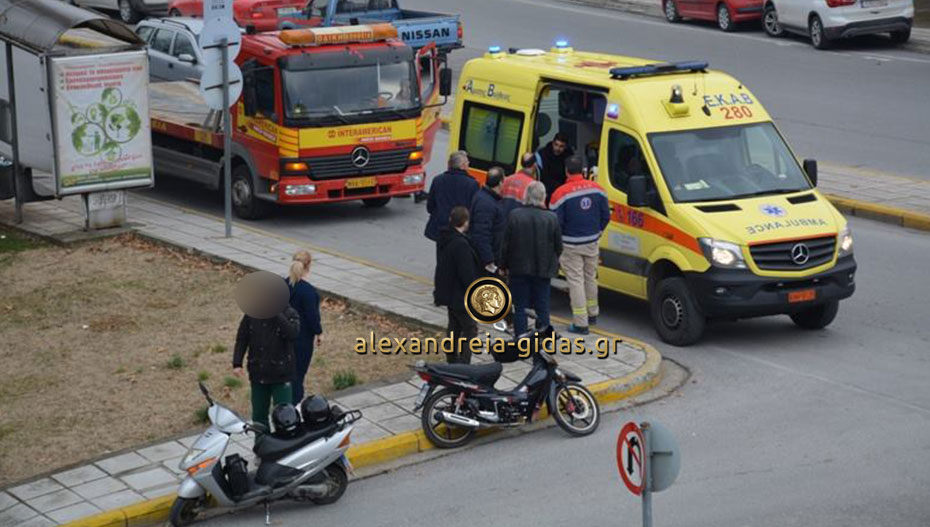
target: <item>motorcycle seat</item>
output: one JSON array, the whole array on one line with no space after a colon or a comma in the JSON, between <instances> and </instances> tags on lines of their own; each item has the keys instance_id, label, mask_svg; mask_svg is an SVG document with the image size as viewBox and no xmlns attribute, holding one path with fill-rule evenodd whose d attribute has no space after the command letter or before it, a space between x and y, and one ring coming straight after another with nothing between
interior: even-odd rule
<instances>
[{"instance_id":1,"label":"motorcycle seat","mask_svg":"<svg viewBox=\"0 0 930 527\"><path fill-rule=\"evenodd\" d=\"M287 438L277 437L272 434L263 434L256 439L253 449L253 451L262 461L273 462L317 440L333 434L336 430L338 424L334 423L318 430L308 431L304 429L298 436L291 438Z\"/></svg>"},{"instance_id":2,"label":"motorcycle seat","mask_svg":"<svg viewBox=\"0 0 930 527\"><path fill-rule=\"evenodd\" d=\"M463 364L432 364L428 366L428 371L441 375L474 382L480 385L488 387L492 387L501 375L503 366L497 362L477 365Z\"/></svg>"}]
</instances>

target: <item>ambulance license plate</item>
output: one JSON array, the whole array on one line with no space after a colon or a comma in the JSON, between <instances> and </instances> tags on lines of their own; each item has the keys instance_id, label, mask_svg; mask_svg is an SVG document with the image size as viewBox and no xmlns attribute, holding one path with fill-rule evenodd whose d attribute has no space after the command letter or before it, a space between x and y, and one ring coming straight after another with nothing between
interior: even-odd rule
<instances>
[{"instance_id":1,"label":"ambulance license plate","mask_svg":"<svg viewBox=\"0 0 930 527\"><path fill-rule=\"evenodd\" d=\"M788 303L796 303L807 302L812 301L816 299L816 289L804 289L806 290L793 291L788 293Z\"/></svg>"},{"instance_id":2,"label":"ambulance license plate","mask_svg":"<svg viewBox=\"0 0 930 527\"><path fill-rule=\"evenodd\" d=\"M350 189L354 189L372 187L376 186L377 182L377 177L365 177L363 178L355 178L347 180L346 183L345 188Z\"/></svg>"}]
</instances>

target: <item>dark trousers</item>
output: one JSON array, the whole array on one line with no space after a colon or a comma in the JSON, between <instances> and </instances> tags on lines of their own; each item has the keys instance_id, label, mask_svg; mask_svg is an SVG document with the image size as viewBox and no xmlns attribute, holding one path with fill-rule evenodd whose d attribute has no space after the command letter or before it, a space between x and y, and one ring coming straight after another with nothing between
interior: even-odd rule
<instances>
[{"instance_id":1,"label":"dark trousers","mask_svg":"<svg viewBox=\"0 0 930 527\"><path fill-rule=\"evenodd\" d=\"M448 307L448 322L447 331L450 336L454 336L456 345L459 338L469 339L460 346L454 346L455 352L446 354L446 359L448 363L455 363L470 364L472 352L468 341L477 337L477 323L464 311L454 310Z\"/></svg>"},{"instance_id":2,"label":"dark trousers","mask_svg":"<svg viewBox=\"0 0 930 527\"><path fill-rule=\"evenodd\" d=\"M549 309L550 301L550 279L526 275L511 276L510 286L514 307L514 336L516 337L526 332L528 328L526 309L533 308L536 313L535 329L539 330L544 329L550 325Z\"/></svg>"},{"instance_id":3,"label":"dark trousers","mask_svg":"<svg viewBox=\"0 0 930 527\"><path fill-rule=\"evenodd\" d=\"M295 349L296 367L295 378L292 384L293 390L293 404L297 405L302 401L305 395L304 385L306 376L310 366L314 350L315 336L311 336L308 341L298 340L295 344Z\"/></svg>"},{"instance_id":4,"label":"dark trousers","mask_svg":"<svg viewBox=\"0 0 930 527\"><path fill-rule=\"evenodd\" d=\"M275 405L284 403L289 405L292 401L292 387L290 383L263 384L252 382L251 389L252 421L263 424L270 430L269 421L269 415L272 399Z\"/></svg>"}]
</instances>

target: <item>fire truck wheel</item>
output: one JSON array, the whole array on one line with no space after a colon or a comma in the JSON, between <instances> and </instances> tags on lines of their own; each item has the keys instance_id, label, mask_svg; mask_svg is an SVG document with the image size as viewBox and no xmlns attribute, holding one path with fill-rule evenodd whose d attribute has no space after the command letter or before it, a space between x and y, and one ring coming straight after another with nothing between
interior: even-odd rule
<instances>
[{"instance_id":1,"label":"fire truck wheel","mask_svg":"<svg viewBox=\"0 0 930 527\"><path fill-rule=\"evenodd\" d=\"M239 165L233 169L232 190L232 203L235 214L239 217L245 219L260 219L268 214L270 207L270 203L260 199L255 196L251 173L249 169L246 165Z\"/></svg>"},{"instance_id":2,"label":"fire truck wheel","mask_svg":"<svg viewBox=\"0 0 930 527\"><path fill-rule=\"evenodd\" d=\"M386 206L390 201L392 197L383 197L381 198L368 198L362 200L365 207L372 208L378 208Z\"/></svg>"}]
</instances>

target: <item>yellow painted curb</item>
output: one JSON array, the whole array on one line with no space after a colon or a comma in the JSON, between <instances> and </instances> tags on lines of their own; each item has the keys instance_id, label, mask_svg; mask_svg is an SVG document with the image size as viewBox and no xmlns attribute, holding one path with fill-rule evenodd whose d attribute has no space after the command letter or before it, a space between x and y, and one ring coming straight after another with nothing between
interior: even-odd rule
<instances>
[{"instance_id":1,"label":"yellow painted curb","mask_svg":"<svg viewBox=\"0 0 930 527\"><path fill-rule=\"evenodd\" d=\"M826 197L842 212L855 216L880 221L918 230L930 231L930 215L924 214L889 206L859 200L835 195L827 194Z\"/></svg>"},{"instance_id":2,"label":"yellow painted curb","mask_svg":"<svg viewBox=\"0 0 930 527\"><path fill-rule=\"evenodd\" d=\"M359 468L385 462L419 452L420 448L420 441L414 432L407 432L393 436L351 446L347 452L347 456L354 467Z\"/></svg>"},{"instance_id":3,"label":"yellow painted curb","mask_svg":"<svg viewBox=\"0 0 930 527\"><path fill-rule=\"evenodd\" d=\"M174 493L169 495L157 498L123 508L123 513L125 514L127 527L136 527L149 526L164 522L168 520L171 507L176 497Z\"/></svg>"},{"instance_id":4,"label":"yellow painted curb","mask_svg":"<svg viewBox=\"0 0 930 527\"><path fill-rule=\"evenodd\" d=\"M82 519L62 525L61 527L126 527L126 517L121 509L118 509Z\"/></svg>"}]
</instances>

